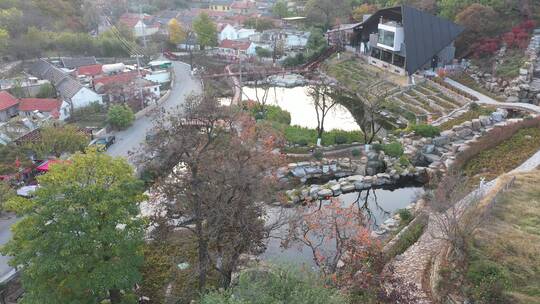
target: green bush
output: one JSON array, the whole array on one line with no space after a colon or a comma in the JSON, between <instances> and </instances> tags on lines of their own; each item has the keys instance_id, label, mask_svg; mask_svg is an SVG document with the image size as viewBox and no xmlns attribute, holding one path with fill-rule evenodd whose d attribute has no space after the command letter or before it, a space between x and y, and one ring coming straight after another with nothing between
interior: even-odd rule
<instances>
[{"instance_id":1,"label":"green bush","mask_svg":"<svg viewBox=\"0 0 540 304\"><path fill-rule=\"evenodd\" d=\"M398 142L391 142L393 143L385 144L382 147L382 149L386 155L397 158L403 155L404 150L403 149L402 145Z\"/></svg>"},{"instance_id":2,"label":"green bush","mask_svg":"<svg viewBox=\"0 0 540 304\"><path fill-rule=\"evenodd\" d=\"M287 141L291 144L304 145L315 145L317 141L317 132L315 129L311 129L297 126L287 126L284 131L285 137ZM331 130L323 133L322 141L322 145L325 146L336 144L348 144L361 141L361 133L358 131Z\"/></svg>"},{"instance_id":3,"label":"green bush","mask_svg":"<svg viewBox=\"0 0 540 304\"><path fill-rule=\"evenodd\" d=\"M45 83L40 86L39 91L36 96L38 98L52 98L56 97L56 91L53 86L49 83Z\"/></svg>"},{"instance_id":4,"label":"green bush","mask_svg":"<svg viewBox=\"0 0 540 304\"><path fill-rule=\"evenodd\" d=\"M337 144L338 145L347 143L348 140L347 137L342 134L337 134L335 137L335 144Z\"/></svg>"},{"instance_id":5,"label":"green bush","mask_svg":"<svg viewBox=\"0 0 540 304\"><path fill-rule=\"evenodd\" d=\"M238 285L233 287L232 290L220 292L218 291L211 292L203 296L200 302L202 304L272 304L281 303L300 304L304 303L317 304L343 304L347 303L346 299L335 289L327 286L317 277L313 274L309 273L289 267L284 268L274 269L269 271L249 270L241 274L239 280Z\"/></svg>"},{"instance_id":6,"label":"green bush","mask_svg":"<svg viewBox=\"0 0 540 304\"><path fill-rule=\"evenodd\" d=\"M361 155L361 151L359 149L355 148L351 150L351 155L354 157L359 157Z\"/></svg>"},{"instance_id":7,"label":"green bush","mask_svg":"<svg viewBox=\"0 0 540 304\"><path fill-rule=\"evenodd\" d=\"M107 121L113 128L122 130L128 128L134 122L135 116L132 110L128 106L120 105L114 105L110 107L110 108L107 114Z\"/></svg>"},{"instance_id":8,"label":"green bush","mask_svg":"<svg viewBox=\"0 0 540 304\"><path fill-rule=\"evenodd\" d=\"M508 280L503 268L496 263L485 259L473 261L469 267L466 275L468 280L471 285L469 292L472 298L480 303L505 303L505 298L504 291L508 284L507 281Z\"/></svg>"},{"instance_id":9,"label":"green bush","mask_svg":"<svg viewBox=\"0 0 540 304\"><path fill-rule=\"evenodd\" d=\"M417 124L419 125L415 125L411 128L414 133L423 137L434 137L440 135L440 129L437 127L431 125L425 124Z\"/></svg>"},{"instance_id":10,"label":"green bush","mask_svg":"<svg viewBox=\"0 0 540 304\"><path fill-rule=\"evenodd\" d=\"M403 209L399 209L397 212L399 215L402 222L401 225L408 223L412 220L413 216L409 210L404 208Z\"/></svg>"},{"instance_id":11,"label":"green bush","mask_svg":"<svg viewBox=\"0 0 540 304\"><path fill-rule=\"evenodd\" d=\"M399 159L399 163L402 167L406 167L410 165L410 161L409 160L405 155L401 155Z\"/></svg>"},{"instance_id":12,"label":"green bush","mask_svg":"<svg viewBox=\"0 0 540 304\"><path fill-rule=\"evenodd\" d=\"M377 152L379 152L383 150L383 145L378 143L374 143L376 144L372 144L373 151L374 149Z\"/></svg>"},{"instance_id":13,"label":"green bush","mask_svg":"<svg viewBox=\"0 0 540 304\"><path fill-rule=\"evenodd\" d=\"M266 105L265 108L266 112L266 116L265 119L271 121L287 125L290 125L291 121L291 115L288 111L284 110L277 106L271 105Z\"/></svg>"}]
</instances>

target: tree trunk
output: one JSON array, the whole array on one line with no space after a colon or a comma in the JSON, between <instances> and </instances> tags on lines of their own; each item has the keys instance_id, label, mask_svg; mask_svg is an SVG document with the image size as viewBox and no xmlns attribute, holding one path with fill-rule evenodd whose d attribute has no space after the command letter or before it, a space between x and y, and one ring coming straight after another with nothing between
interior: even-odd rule
<instances>
[{"instance_id":1,"label":"tree trunk","mask_svg":"<svg viewBox=\"0 0 540 304\"><path fill-rule=\"evenodd\" d=\"M109 292L109 296L111 303L112 304L117 304L121 303L122 297L122 296L119 289L110 289Z\"/></svg>"}]
</instances>

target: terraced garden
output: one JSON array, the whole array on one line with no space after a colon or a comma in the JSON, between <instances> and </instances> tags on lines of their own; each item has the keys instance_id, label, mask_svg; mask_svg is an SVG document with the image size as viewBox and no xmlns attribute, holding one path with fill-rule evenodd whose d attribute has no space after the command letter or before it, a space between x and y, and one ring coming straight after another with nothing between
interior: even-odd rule
<instances>
[{"instance_id":1,"label":"terraced garden","mask_svg":"<svg viewBox=\"0 0 540 304\"><path fill-rule=\"evenodd\" d=\"M388 96L383 105L384 111L382 116L396 125L402 125L408 121L413 123L420 122L424 122L429 118L433 120L454 110L465 105L466 101L446 94L440 90L435 85L426 82L413 86L407 88L386 80L383 71L378 72L360 60L352 58L339 61L334 59L325 64L324 68L328 75L334 78L343 86L352 92L359 92L363 90L369 90L371 94Z\"/></svg>"}]
</instances>

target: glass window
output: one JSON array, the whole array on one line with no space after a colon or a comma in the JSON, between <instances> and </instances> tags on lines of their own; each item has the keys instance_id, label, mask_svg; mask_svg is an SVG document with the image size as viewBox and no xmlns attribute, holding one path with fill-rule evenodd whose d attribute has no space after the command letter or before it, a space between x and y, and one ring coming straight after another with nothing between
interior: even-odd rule
<instances>
[{"instance_id":1,"label":"glass window","mask_svg":"<svg viewBox=\"0 0 540 304\"><path fill-rule=\"evenodd\" d=\"M379 29L378 32L378 43L394 48L394 33L390 31L382 30L384 29Z\"/></svg>"}]
</instances>

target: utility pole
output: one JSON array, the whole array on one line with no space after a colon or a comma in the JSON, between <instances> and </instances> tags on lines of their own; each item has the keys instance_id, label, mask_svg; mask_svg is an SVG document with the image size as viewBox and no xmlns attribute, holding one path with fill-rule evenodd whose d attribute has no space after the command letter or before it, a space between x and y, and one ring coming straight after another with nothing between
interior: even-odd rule
<instances>
[{"instance_id":1,"label":"utility pole","mask_svg":"<svg viewBox=\"0 0 540 304\"><path fill-rule=\"evenodd\" d=\"M238 52L239 62L239 79L240 101L242 98L242 57L239 49L236 51Z\"/></svg>"},{"instance_id":2,"label":"utility pole","mask_svg":"<svg viewBox=\"0 0 540 304\"><path fill-rule=\"evenodd\" d=\"M135 57L137 61L137 67L138 79L140 80L139 91L140 96L141 100L141 109L144 109L144 99L142 86L142 78L141 71L140 58L144 56L145 55L136 54L131 56L132 58Z\"/></svg>"}]
</instances>

